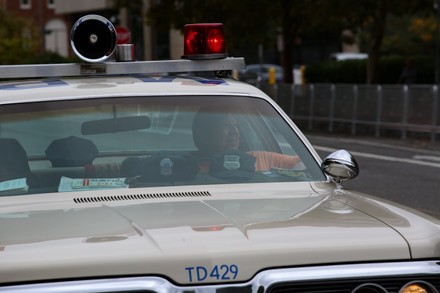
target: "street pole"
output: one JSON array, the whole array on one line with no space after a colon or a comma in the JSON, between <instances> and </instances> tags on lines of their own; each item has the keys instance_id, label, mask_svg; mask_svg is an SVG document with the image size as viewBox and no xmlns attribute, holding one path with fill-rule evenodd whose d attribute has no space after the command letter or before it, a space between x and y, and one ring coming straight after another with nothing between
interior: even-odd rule
<instances>
[{"instance_id":1,"label":"street pole","mask_svg":"<svg viewBox=\"0 0 440 293\"><path fill-rule=\"evenodd\" d=\"M42 54L45 52L46 46L45 42L46 40L45 31L45 27L43 13L43 5L42 0L38 0L38 24L41 37L40 50L40 54Z\"/></svg>"},{"instance_id":2,"label":"street pole","mask_svg":"<svg viewBox=\"0 0 440 293\"><path fill-rule=\"evenodd\" d=\"M435 15L436 25L436 30L435 55L435 84L439 86L440 78L440 55L439 57L440 51L440 0L434 0L433 6Z\"/></svg>"}]
</instances>

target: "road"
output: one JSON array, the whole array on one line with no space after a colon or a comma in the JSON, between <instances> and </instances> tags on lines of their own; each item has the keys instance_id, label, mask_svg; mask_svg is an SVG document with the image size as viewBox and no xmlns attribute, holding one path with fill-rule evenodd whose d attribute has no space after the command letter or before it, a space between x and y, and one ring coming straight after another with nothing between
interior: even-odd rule
<instances>
[{"instance_id":1,"label":"road","mask_svg":"<svg viewBox=\"0 0 440 293\"><path fill-rule=\"evenodd\" d=\"M343 184L345 188L368 193L412 207L432 215L440 219L440 147L427 149L420 145L416 145L396 140L387 140L351 138L339 138L334 136L305 135L315 147L322 159L333 151L339 149L345 149L351 152L359 164L360 172L358 177Z\"/></svg>"}]
</instances>

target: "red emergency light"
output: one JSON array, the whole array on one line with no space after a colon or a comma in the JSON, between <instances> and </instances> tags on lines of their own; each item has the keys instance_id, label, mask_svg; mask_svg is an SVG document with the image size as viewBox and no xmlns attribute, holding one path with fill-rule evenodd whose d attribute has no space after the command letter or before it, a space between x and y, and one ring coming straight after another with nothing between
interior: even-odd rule
<instances>
[{"instance_id":1,"label":"red emergency light","mask_svg":"<svg viewBox=\"0 0 440 293\"><path fill-rule=\"evenodd\" d=\"M198 60L203 59L219 59L227 57L225 46L223 24L219 23L205 23L201 24L189 24L184 26L184 56L181 58Z\"/></svg>"}]
</instances>

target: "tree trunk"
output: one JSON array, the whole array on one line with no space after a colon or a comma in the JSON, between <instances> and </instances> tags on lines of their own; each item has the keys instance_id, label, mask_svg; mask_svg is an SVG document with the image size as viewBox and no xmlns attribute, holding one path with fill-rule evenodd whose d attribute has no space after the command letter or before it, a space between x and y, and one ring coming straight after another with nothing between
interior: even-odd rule
<instances>
[{"instance_id":1,"label":"tree trunk","mask_svg":"<svg viewBox=\"0 0 440 293\"><path fill-rule=\"evenodd\" d=\"M293 41L295 37L293 33L292 26L292 22L289 14L291 2L287 0L283 1L283 2L283 11L282 28L283 44L282 61L281 65L282 65L284 69L283 76L283 81L286 83L293 83Z\"/></svg>"},{"instance_id":2,"label":"tree trunk","mask_svg":"<svg viewBox=\"0 0 440 293\"><path fill-rule=\"evenodd\" d=\"M283 4L282 27L282 34L283 48L282 55L281 64L283 68L283 83L293 84L293 61L294 39L296 31L295 27L289 14L291 2L289 0L285 0L281 3ZM281 95L283 96L278 102L281 108L290 116L291 105L291 101L290 96Z\"/></svg>"},{"instance_id":3,"label":"tree trunk","mask_svg":"<svg viewBox=\"0 0 440 293\"><path fill-rule=\"evenodd\" d=\"M388 12L388 0L381 0L379 5L377 14L374 18L369 50L369 56L367 64L367 83L370 84L379 83L379 68L380 50L384 34Z\"/></svg>"}]
</instances>

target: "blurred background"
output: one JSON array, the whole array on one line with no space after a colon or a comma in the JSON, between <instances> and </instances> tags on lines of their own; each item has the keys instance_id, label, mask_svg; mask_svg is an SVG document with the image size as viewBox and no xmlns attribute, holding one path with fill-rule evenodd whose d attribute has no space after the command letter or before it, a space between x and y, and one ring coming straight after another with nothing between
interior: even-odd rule
<instances>
[{"instance_id":1,"label":"blurred background","mask_svg":"<svg viewBox=\"0 0 440 293\"><path fill-rule=\"evenodd\" d=\"M136 59L143 60L176 59L182 55L182 32L184 24L198 22L220 22L225 24L229 55L245 57L247 64L273 64L277 71L277 81L302 83L308 82L381 83L391 83L406 82L400 76L403 68L413 66L417 68L417 77L410 82L432 83L436 81L439 35L439 0L366 0L362 1L340 0L304 0L300 1L278 0L220 0L54 0L0 0L0 64L51 62L73 57L69 43L70 28L75 21L85 14L99 14L111 20L121 35L129 35L136 48ZM294 80L296 70L302 69L301 75L296 76L299 80Z\"/></svg>"},{"instance_id":2,"label":"blurred background","mask_svg":"<svg viewBox=\"0 0 440 293\"><path fill-rule=\"evenodd\" d=\"M156 60L179 59L183 54L183 28L185 24L199 22L219 22L224 23L229 56L245 57L247 69L236 73L235 77L259 87L273 97L290 116L305 130L345 131L352 134L367 133L379 136L394 134L401 138L424 136L435 142L440 131L440 108L438 100L438 90L440 66L440 0L300 0L126 0L0 0L0 64L77 62L70 47L70 29L79 18L87 14L99 14L109 19L117 29L119 43L133 42L136 60Z\"/></svg>"}]
</instances>

